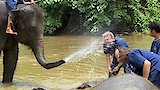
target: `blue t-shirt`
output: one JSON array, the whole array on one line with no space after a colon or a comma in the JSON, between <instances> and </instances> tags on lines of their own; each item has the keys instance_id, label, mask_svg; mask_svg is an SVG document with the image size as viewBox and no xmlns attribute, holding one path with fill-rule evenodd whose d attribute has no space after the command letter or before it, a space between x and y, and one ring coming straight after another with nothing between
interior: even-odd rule
<instances>
[{"instance_id":1,"label":"blue t-shirt","mask_svg":"<svg viewBox=\"0 0 160 90\"><path fill-rule=\"evenodd\" d=\"M124 39L116 37L115 39L115 43L116 43L118 47L127 47L128 48L129 47L128 44ZM118 62L115 56L114 55L112 63L114 66L115 68L117 66ZM124 72L127 73L131 73L131 69L128 67L126 66L128 65L124 66Z\"/></svg>"},{"instance_id":2,"label":"blue t-shirt","mask_svg":"<svg viewBox=\"0 0 160 90\"><path fill-rule=\"evenodd\" d=\"M150 50L150 51L160 55L160 39L156 40L155 39L152 43Z\"/></svg>"},{"instance_id":3,"label":"blue t-shirt","mask_svg":"<svg viewBox=\"0 0 160 90\"><path fill-rule=\"evenodd\" d=\"M119 46L128 47L128 45L126 41L125 41L121 38L116 37L115 40L116 44Z\"/></svg>"},{"instance_id":4,"label":"blue t-shirt","mask_svg":"<svg viewBox=\"0 0 160 90\"><path fill-rule=\"evenodd\" d=\"M122 39L123 38L116 37L115 40L116 45L119 47L128 47L128 46L127 42ZM116 57L114 55L113 59L113 63L118 63Z\"/></svg>"},{"instance_id":5,"label":"blue t-shirt","mask_svg":"<svg viewBox=\"0 0 160 90\"><path fill-rule=\"evenodd\" d=\"M18 3L19 4L23 4L23 1L21 0L6 0L7 4L8 5L10 10L13 11L15 11L17 8Z\"/></svg>"},{"instance_id":6,"label":"blue t-shirt","mask_svg":"<svg viewBox=\"0 0 160 90\"><path fill-rule=\"evenodd\" d=\"M126 41L125 41L121 38L116 37L115 40L116 45L119 47L128 47L128 45ZM114 55L112 63L113 62L114 63L118 63L116 57Z\"/></svg>"},{"instance_id":7,"label":"blue t-shirt","mask_svg":"<svg viewBox=\"0 0 160 90\"><path fill-rule=\"evenodd\" d=\"M129 65L133 66L134 70L132 71L141 76L143 76L143 65L145 60L147 60L151 62L151 66L149 76L149 79L153 78L151 77L150 76L152 76L156 73L152 72L156 70L160 71L160 56L154 53L152 53L146 50L140 49L135 49L131 51L130 52L128 55Z\"/></svg>"}]
</instances>

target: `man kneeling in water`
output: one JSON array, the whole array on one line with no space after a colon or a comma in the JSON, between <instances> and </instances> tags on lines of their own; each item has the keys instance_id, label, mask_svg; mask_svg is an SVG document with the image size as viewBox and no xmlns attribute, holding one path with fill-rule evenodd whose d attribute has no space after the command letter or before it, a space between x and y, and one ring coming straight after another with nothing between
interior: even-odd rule
<instances>
[{"instance_id":1,"label":"man kneeling in water","mask_svg":"<svg viewBox=\"0 0 160 90\"><path fill-rule=\"evenodd\" d=\"M17 7L18 4L32 4L32 3L35 3L34 0L31 0L31 2L26 2L24 0L7 0L7 4L9 8L10 9L9 14L8 14L8 24L7 25L6 33L13 34L17 35L17 32L15 32L12 30L11 25L13 23L11 19L11 12L16 11ZM12 11L10 12L10 11Z\"/></svg>"}]
</instances>

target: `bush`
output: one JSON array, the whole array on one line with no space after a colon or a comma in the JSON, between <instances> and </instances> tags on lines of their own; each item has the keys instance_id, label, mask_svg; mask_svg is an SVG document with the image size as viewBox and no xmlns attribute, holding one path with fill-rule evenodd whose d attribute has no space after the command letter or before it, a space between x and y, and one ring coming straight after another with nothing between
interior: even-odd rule
<instances>
[{"instance_id":1,"label":"bush","mask_svg":"<svg viewBox=\"0 0 160 90\"><path fill-rule=\"evenodd\" d=\"M147 25L150 21L160 21L160 3L157 1L159 0L43 0L40 2L40 6L45 9L45 33L51 34L52 33L58 28L62 27L62 22L63 20L62 15L66 8L69 7L75 10L77 10L85 16L84 19L85 20L83 24L85 26L89 29L87 30L93 30L92 28L103 25L109 25L112 23L122 23L123 25L124 26L129 27L131 31L145 32L148 30ZM96 31L99 32L99 31L100 30Z\"/></svg>"}]
</instances>

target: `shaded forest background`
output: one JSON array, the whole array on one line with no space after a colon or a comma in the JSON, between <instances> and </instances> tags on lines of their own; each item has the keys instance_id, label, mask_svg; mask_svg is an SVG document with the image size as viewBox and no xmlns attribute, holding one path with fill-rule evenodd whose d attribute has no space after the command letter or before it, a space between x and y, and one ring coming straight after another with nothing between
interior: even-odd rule
<instances>
[{"instance_id":1,"label":"shaded forest background","mask_svg":"<svg viewBox=\"0 0 160 90\"><path fill-rule=\"evenodd\" d=\"M116 33L131 32L141 32L146 33L148 30L148 23L152 21L160 21L160 4L159 0L41 0L38 4L44 9L45 21L45 30L44 34L47 35L52 35L69 34L73 34L80 35L78 34L89 35L100 35L106 31L110 30Z\"/></svg>"}]
</instances>

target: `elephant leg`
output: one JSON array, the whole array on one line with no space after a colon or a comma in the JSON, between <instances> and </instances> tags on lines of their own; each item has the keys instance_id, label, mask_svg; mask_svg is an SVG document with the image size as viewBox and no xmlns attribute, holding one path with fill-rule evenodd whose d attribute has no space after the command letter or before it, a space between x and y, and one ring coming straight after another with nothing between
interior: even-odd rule
<instances>
[{"instance_id":1,"label":"elephant leg","mask_svg":"<svg viewBox=\"0 0 160 90\"><path fill-rule=\"evenodd\" d=\"M14 72L16 68L18 57L18 43L14 43L14 45L13 43L10 49L7 49L3 50L3 55L4 53L3 60L3 66L4 64L3 69L3 78L2 82L4 83L8 83L12 82L13 77L14 73Z\"/></svg>"}]
</instances>

